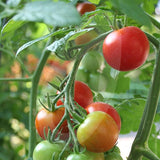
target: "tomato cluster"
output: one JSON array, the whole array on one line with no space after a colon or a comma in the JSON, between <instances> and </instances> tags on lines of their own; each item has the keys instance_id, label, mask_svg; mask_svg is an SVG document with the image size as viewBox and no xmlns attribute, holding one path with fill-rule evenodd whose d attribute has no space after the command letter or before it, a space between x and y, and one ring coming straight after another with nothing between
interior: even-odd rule
<instances>
[{"instance_id":1,"label":"tomato cluster","mask_svg":"<svg viewBox=\"0 0 160 160\"><path fill-rule=\"evenodd\" d=\"M70 115L71 111L65 105L65 97L64 95L56 101L54 110L50 111L45 109L40 110L37 115L35 121L36 129L40 137L45 139L39 143L34 150L33 156L33 160L43 160L47 157L48 160L57 159L60 155L62 159L71 160L106 160L113 159L122 160L120 153L115 151L116 145L121 127L121 119L115 108L108 104L103 102L94 102L93 97L92 90L97 91L101 91L106 89L107 82L106 78L103 74L101 68L103 64L103 57L95 51L90 51L85 54L81 62L80 67L77 72L74 83L74 89L72 109L73 109L75 113L77 108L87 115L84 117L83 122L78 121L78 117L75 121L75 116L69 115L69 121L67 118L60 124L61 121L67 111ZM149 43L147 38L143 32L137 27L130 26L112 32L104 40L102 49L104 58L109 65L113 68L120 71L129 71L139 67L146 61L149 51ZM72 151L75 151L74 145L78 145L73 142L65 148L64 153L61 155L61 153L70 135L71 129L68 123L73 120L72 126L74 129L72 133L75 133L80 150L78 153ZM82 3L78 3L76 7L78 12L82 15L88 12L96 10L96 6L88 2L84 2ZM95 36L93 32L89 32L79 37L74 41L78 45L84 44L91 41ZM59 124L60 126L55 137L59 140L52 143L46 140L45 141L49 128L52 133ZM83 116L78 111L77 116ZM62 92L57 91L57 95Z\"/></svg>"}]
</instances>

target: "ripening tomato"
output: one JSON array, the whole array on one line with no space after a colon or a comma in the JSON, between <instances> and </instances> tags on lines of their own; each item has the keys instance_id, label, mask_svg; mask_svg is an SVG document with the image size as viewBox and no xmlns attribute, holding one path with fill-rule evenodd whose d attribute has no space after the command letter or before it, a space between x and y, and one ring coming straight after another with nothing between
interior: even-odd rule
<instances>
[{"instance_id":1,"label":"ripening tomato","mask_svg":"<svg viewBox=\"0 0 160 160\"><path fill-rule=\"evenodd\" d=\"M77 154L79 153L74 153L70 154L67 158L67 160L105 160L104 157L104 153L97 153L86 151L82 153Z\"/></svg>"},{"instance_id":2,"label":"ripening tomato","mask_svg":"<svg viewBox=\"0 0 160 160\"><path fill-rule=\"evenodd\" d=\"M79 143L89 151L94 152L105 152L111 149L115 144L118 138L119 132L118 126L117 125L113 118L108 114L104 112L100 111L96 111L87 115L86 119L84 121L79 127L77 130L77 139Z\"/></svg>"},{"instance_id":3,"label":"ripening tomato","mask_svg":"<svg viewBox=\"0 0 160 160\"><path fill-rule=\"evenodd\" d=\"M88 86L88 85L80 81L75 81L74 92L74 99L78 104L84 108L88 105L92 103L93 101L93 95L91 90Z\"/></svg>"},{"instance_id":4,"label":"ripening tomato","mask_svg":"<svg viewBox=\"0 0 160 160\"><path fill-rule=\"evenodd\" d=\"M84 108L88 105L93 102L93 95L91 90L88 86L88 85L83 82L79 81L75 81L74 88L74 99L80 106ZM62 105L64 103L60 100L56 101L58 102L57 106L58 104Z\"/></svg>"},{"instance_id":5,"label":"ripening tomato","mask_svg":"<svg viewBox=\"0 0 160 160\"><path fill-rule=\"evenodd\" d=\"M35 123L36 129L39 135L44 139L45 139L44 133L44 129L47 136L48 130L49 127L51 131L56 127L62 118L64 114L65 110L65 108L63 107L61 108L60 108L52 112L48 111L45 109L40 110L37 115L35 121ZM69 132L67 124L67 120L65 120L62 124L59 130L61 131L61 135L65 140L65 135L68 136L68 132Z\"/></svg>"},{"instance_id":6,"label":"ripening tomato","mask_svg":"<svg viewBox=\"0 0 160 160\"><path fill-rule=\"evenodd\" d=\"M95 11L96 10L96 6L93 4L89 2L81 2L83 3L78 3L76 7L78 12L82 15L87 12Z\"/></svg>"},{"instance_id":7,"label":"ripening tomato","mask_svg":"<svg viewBox=\"0 0 160 160\"><path fill-rule=\"evenodd\" d=\"M58 159L59 155L64 147L65 145L65 143L64 142L60 142L54 143L53 144L46 140L43 141L39 142L41 143L38 143L33 152L33 160L52 160L53 158L52 158L54 154L54 158L54 159ZM68 149L67 147L66 150L65 149L63 156L62 154L62 159L63 159L69 155L70 151L69 147Z\"/></svg>"},{"instance_id":8,"label":"ripening tomato","mask_svg":"<svg viewBox=\"0 0 160 160\"><path fill-rule=\"evenodd\" d=\"M128 26L112 32L106 37L103 43L103 54L105 59L110 66L117 70L122 71L127 71L135 69L141 66L145 61L146 60L149 53L149 42L146 35L145 35L143 31L136 27L132 26Z\"/></svg>"},{"instance_id":9,"label":"ripening tomato","mask_svg":"<svg viewBox=\"0 0 160 160\"><path fill-rule=\"evenodd\" d=\"M118 128L120 132L121 124L121 120L119 115L117 111L110 105L106 103L102 102L95 102L90 104L85 108L88 114L93 112L96 111L101 111L106 113L110 115L115 121L118 127Z\"/></svg>"},{"instance_id":10,"label":"ripening tomato","mask_svg":"<svg viewBox=\"0 0 160 160\"><path fill-rule=\"evenodd\" d=\"M92 30L90 31L89 31L79 36L75 39L75 44L77 45L81 45L89 42L98 36L97 32L93 30Z\"/></svg>"}]
</instances>

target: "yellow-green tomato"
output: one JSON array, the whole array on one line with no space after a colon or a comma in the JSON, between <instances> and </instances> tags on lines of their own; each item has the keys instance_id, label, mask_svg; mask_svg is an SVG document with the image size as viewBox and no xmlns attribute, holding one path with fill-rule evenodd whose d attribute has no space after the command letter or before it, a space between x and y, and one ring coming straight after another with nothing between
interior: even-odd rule
<instances>
[{"instance_id":1,"label":"yellow-green tomato","mask_svg":"<svg viewBox=\"0 0 160 160\"><path fill-rule=\"evenodd\" d=\"M94 152L105 152L113 148L118 138L119 132L118 126L117 125L114 119L108 114L104 112L99 111L95 111L87 115L86 119L84 121L79 127L77 131L77 138L79 143L89 151Z\"/></svg>"},{"instance_id":2,"label":"yellow-green tomato","mask_svg":"<svg viewBox=\"0 0 160 160\"><path fill-rule=\"evenodd\" d=\"M65 144L63 143L65 142L60 143L62 142L58 143L53 143L53 144L46 140L41 141L40 143L38 143L33 152L33 160L52 160L53 154L54 156L54 158L55 160L58 159L59 155L61 152ZM63 159L69 155L70 151L68 148L64 153L62 157Z\"/></svg>"},{"instance_id":3,"label":"yellow-green tomato","mask_svg":"<svg viewBox=\"0 0 160 160\"><path fill-rule=\"evenodd\" d=\"M69 155L67 158L67 160L105 160L104 153L97 153L86 151L84 153L80 153L78 154L74 153Z\"/></svg>"}]
</instances>

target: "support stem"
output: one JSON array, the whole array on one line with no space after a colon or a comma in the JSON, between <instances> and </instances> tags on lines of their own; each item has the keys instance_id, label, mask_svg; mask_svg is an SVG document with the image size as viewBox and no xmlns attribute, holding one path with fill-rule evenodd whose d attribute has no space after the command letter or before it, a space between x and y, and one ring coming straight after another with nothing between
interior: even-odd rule
<instances>
[{"instance_id":1,"label":"support stem","mask_svg":"<svg viewBox=\"0 0 160 160\"><path fill-rule=\"evenodd\" d=\"M134 141L132 147L130 154L128 158L128 160L136 160L141 158L142 154L141 150L138 150L137 147L139 148L140 147L144 148L147 146L149 137L153 123L157 108L158 101L160 92L160 82L159 84L160 76L160 48L157 46L155 47L158 47L156 51L158 51L156 56L156 60L155 65L153 76L152 83L147 100L144 112L142 118L140 126ZM157 45L157 41L156 40L156 45ZM153 40L152 42L154 42Z\"/></svg>"}]
</instances>

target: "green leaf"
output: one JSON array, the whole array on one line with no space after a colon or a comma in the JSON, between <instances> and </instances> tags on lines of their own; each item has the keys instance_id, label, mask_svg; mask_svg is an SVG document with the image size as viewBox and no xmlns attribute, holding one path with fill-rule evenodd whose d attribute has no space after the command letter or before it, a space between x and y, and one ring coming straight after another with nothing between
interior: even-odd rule
<instances>
[{"instance_id":1,"label":"green leaf","mask_svg":"<svg viewBox=\"0 0 160 160\"><path fill-rule=\"evenodd\" d=\"M64 26L75 25L79 24L81 20L80 17L80 16L75 7L75 6L72 5L64 2L60 2L44 1L39 1L35 2L27 3L23 9L21 10L19 10L18 14L13 17L14 20L23 21L30 21L39 22L43 22L50 25L56 26L60 26L60 27Z\"/></svg>"},{"instance_id":2,"label":"green leaf","mask_svg":"<svg viewBox=\"0 0 160 160\"><path fill-rule=\"evenodd\" d=\"M60 31L52 32L46 35L36 39L28 42L21 46L17 51L16 56L22 51L28 47L32 45L37 42L41 41L51 36L55 36L64 32L65 33L68 31L58 30Z\"/></svg>"},{"instance_id":3,"label":"green leaf","mask_svg":"<svg viewBox=\"0 0 160 160\"><path fill-rule=\"evenodd\" d=\"M155 9L156 4L157 6L158 0L143 0L143 8L147 13L152 14L153 14L155 10Z\"/></svg>"},{"instance_id":4,"label":"green leaf","mask_svg":"<svg viewBox=\"0 0 160 160\"><path fill-rule=\"evenodd\" d=\"M79 36L93 29L91 28L87 28L89 29L85 29L77 31L72 31L67 34L67 35L62 38L58 40L53 42L52 44L47 47L47 49L51 51L56 54L59 58L65 59L69 59L73 58L74 54L73 52L73 56L71 52L70 55L67 53L68 46L71 47L68 45L69 41L73 40Z\"/></svg>"},{"instance_id":5,"label":"green leaf","mask_svg":"<svg viewBox=\"0 0 160 160\"><path fill-rule=\"evenodd\" d=\"M22 0L7 0L7 5L11 6L9 7L14 7L18 6L21 1Z\"/></svg>"},{"instance_id":6,"label":"green leaf","mask_svg":"<svg viewBox=\"0 0 160 160\"><path fill-rule=\"evenodd\" d=\"M137 131L139 127L140 123L142 117L145 104L145 101L146 100L138 98L140 99L135 99L124 101L123 103L119 104L117 108L116 108L121 118L122 123L121 130L121 134L125 134L130 132L133 131Z\"/></svg>"},{"instance_id":7,"label":"green leaf","mask_svg":"<svg viewBox=\"0 0 160 160\"><path fill-rule=\"evenodd\" d=\"M151 23L149 18L148 17L144 12L144 11L140 6L139 2L134 0L135 1L131 0L112 0L111 3L122 12L128 16L129 17L135 20L140 24L145 25L151 27Z\"/></svg>"},{"instance_id":8,"label":"green leaf","mask_svg":"<svg viewBox=\"0 0 160 160\"><path fill-rule=\"evenodd\" d=\"M7 34L5 33L13 32L19 28L26 23L23 21L15 21L12 19L8 21L3 27L1 31L1 34Z\"/></svg>"},{"instance_id":9,"label":"green leaf","mask_svg":"<svg viewBox=\"0 0 160 160\"><path fill-rule=\"evenodd\" d=\"M90 2L95 4L99 4L100 0L89 0Z\"/></svg>"}]
</instances>

